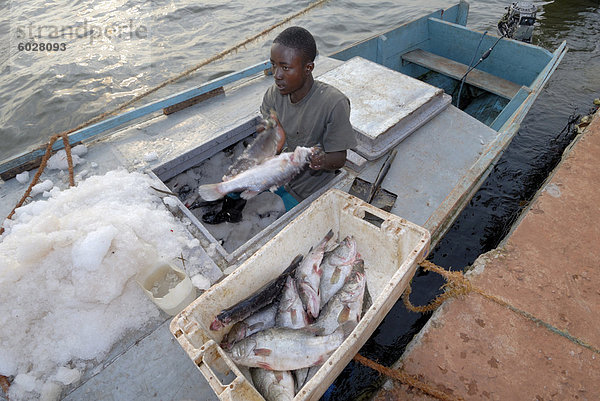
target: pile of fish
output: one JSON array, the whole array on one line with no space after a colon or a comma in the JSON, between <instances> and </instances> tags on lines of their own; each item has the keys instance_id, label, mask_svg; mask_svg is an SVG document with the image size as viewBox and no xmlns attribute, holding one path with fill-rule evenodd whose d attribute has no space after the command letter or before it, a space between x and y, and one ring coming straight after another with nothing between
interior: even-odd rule
<instances>
[{"instance_id":1,"label":"pile of fish","mask_svg":"<svg viewBox=\"0 0 600 401\"><path fill-rule=\"evenodd\" d=\"M261 124L264 129L229 168L227 172L219 183L201 185L198 189L199 196L206 201L214 201L221 198L230 193L237 192L244 199L248 199L266 190L275 190L280 186L289 182L307 166L313 153L319 151L319 148L298 147L292 152L286 152L276 155L277 149L281 147L285 138L278 130L274 118L265 119Z\"/></svg>"},{"instance_id":2,"label":"pile of fish","mask_svg":"<svg viewBox=\"0 0 600 401\"><path fill-rule=\"evenodd\" d=\"M299 254L281 275L264 286L254 294L233 306L220 312L214 319L209 328L214 331L223 329L227 325L231 326L220 345L238 366L248 367L254 385L267 401L291 400L326 360L342 343L359 322L363 312L370 306L363 261L358 251L355 241L350 235L338 243L333 240L333 231L329 231L326 236L303 257Z\"/></svg>"}]
</instances>

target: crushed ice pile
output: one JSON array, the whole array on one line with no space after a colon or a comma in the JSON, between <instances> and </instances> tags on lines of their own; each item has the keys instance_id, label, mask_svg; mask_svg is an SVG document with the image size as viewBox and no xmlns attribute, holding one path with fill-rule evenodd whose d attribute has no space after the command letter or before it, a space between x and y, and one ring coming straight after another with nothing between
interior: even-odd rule
<instances>
[{"instance_id":1,"label":"crushed ice pile","mask_svg":"<svg viewBox=\"0 0 600 401\"><path fill-rule=\"evenodd\" d=\"M151 178L145 175L123 171L112 171L103 176L93 176L73 188L61 192L56 186L50 190L48 198L33 202L16 210L13 219L5 222L6 231L0 238L0 375L15 376L9 394L10 400L55 399L60 396L61 387L78 381L83 371L106 356L112 346L128 332L160 321L159 310L145 295L134 279L140 269L156 262L158 258L173 259L200 245L171 214L153 189ZM196 277L195 283L204 281Z\"/></svg>"}]
</instances>

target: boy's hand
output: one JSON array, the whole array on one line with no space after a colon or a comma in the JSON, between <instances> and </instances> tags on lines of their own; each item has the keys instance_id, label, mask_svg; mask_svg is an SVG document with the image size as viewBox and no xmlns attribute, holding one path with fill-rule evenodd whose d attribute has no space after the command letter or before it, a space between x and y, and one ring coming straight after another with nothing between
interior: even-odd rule
<instances>
[{"instance_id":1,"label":"boy's hand","mask_svg":"<svg viewBox=\"0 0 600 401\"><path fill-rule=\"evenodd\" d=\"M314 151L310 158L310 163L309 167L314 170L320 170L324 168L325 166L326 158L326 154L322 148L317 146Z\"/></svg>"}]
</instances>

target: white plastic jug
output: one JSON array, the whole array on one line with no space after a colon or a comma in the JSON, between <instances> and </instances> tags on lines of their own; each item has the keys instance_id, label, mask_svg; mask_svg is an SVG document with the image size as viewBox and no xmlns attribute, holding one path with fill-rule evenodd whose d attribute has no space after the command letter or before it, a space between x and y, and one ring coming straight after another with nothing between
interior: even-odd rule
<instances>
[{"instance_id":1,"label":"white plastic jug","mask_svg":"<svg viewBox=\"0 0 600 401\"><path fill-rule=\"evenodd\" d=\"M137 280L140 285L149 298L159 307L169 315L174 316L182 310L196 298L196 291L186 273L169 262L165 261L161 261L156 264L144 270L138 274Z\"/></svg>"}]
</instances>

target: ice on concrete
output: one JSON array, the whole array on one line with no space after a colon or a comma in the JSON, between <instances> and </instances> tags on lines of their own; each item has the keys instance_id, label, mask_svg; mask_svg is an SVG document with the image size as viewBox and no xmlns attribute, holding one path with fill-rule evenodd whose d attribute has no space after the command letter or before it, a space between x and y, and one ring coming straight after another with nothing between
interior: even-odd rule
<instances>
[{"instance_id":1,"label":"ice on concrete","mask_svg":"<svg viewBox=\"0 0 600 401\"><path fill-rule=\"evenodd\" d=\"M46 192L49 192L54 186L53 182L49 179L46 179L46 180L33 186L30 194L32 197L37 195L38 194Z\"/></svg>"},{"instance_id":2,"label":"ice on concrete","mask_svg":"<svg viewBox=\"0 0 600 401\"><path fill-rule=\"evenodd\" d=\"M47 163L46 167L51 170L57 169L58 170L68 170L68 162L66 153L65 149L61 149L56 153L52 156L50 158ZM73 166L78 165L76 164L81 164L84 160L76 154L72 152L72 158Z\"/></svg>"},{"instance_id":3,"label":"ice on concrete","mask_svg":"<svg viewBox=\"0 0 600 401\"><path fill-rule=\"evenodd\" d=\"M21 173L16 175L16 179L19 183L24 184L28 182L29 180L29 171L25 171Z\"/></svg>"},{"instance_id":4,"label":"ice on concrete","mask_svg":"<svg viewBox=\"0 0 600 401\"><path fill-rule=\"evenodd\" d=\"M187 258L186 266L196 264L194 275L202 273L199 253L192 248L200 244L167 209L159 196L150 186L157 184L145 174L112 171L103 176L93 176L73 187L63 191L56 187L49 191L50 197L32 202L17 209L12 219L4 222L5 232L0 238L0 375L16 377L8 395L12 401L35 399L51 399L56 390L55 385L77 382L82 373L102 360L116 343L129 331L155 325L160 319L159 310L145 295L135 280L136 273L160 258L169 260L181 256Z\"/></svg>"}]
</instances>

